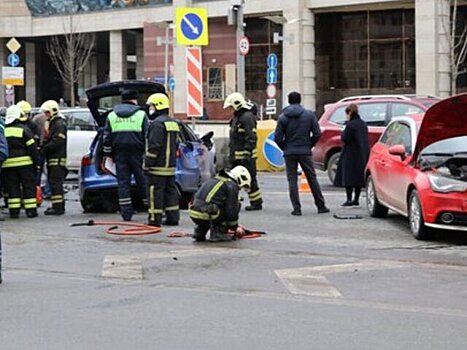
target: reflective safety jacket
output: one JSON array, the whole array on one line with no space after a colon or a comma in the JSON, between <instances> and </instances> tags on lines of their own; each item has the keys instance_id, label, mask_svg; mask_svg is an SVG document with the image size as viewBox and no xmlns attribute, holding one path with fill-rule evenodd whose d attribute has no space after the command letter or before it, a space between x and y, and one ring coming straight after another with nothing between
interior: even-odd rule
<instances>
[{"instance_id":1,"label":"reflective safety jacket","mask_svg":"<svg viewBox=\"0 0 467 350\"><path fill-rule=\"evenodd\" d=\"M230 153L229 157L231 161L246 159L257 159L257 152L256 148L257 144L257 130L256 128L257 124L255 115L249 110L243 108L234 113L234 117L230 123L230 141L229 145Z\"/></svg>"},{"instance_id":2,"label":"reflective safety jacket","mask_svg":"<svg viewBox=\"0 0 467 350\"><path fill-rule=\"evenodd\" d=\"M67 146L67 129L65 123L64 117L59 115L52 118L49 123L49 127L46 139L43 144L42 151L45 156L47 160L48 166L57 165L66 166Z\"/></svg>"},{"instance_id":3,"label":"reflective safety jacket","mask_svg":"<svg viewBox=\"0 0 467 350\"><path fill-rule=\"evenodd\" d=\"M8 144L5 135L5 126L3 120L0 119L0 166L5 161L8 156Z\"/></svg>"},{"instance_id":4,"label":"reflective safety jacket","mask_svg":"<svg viewBox=\"0 0 467 350\"><path fill-rule=\"evenodd\" d=\"M41 147L39 146L40 142L40 132L38 127L37 124L27 118L25 119L20 119L20 122L27 128L32 132L36 145L36 147Z\"/></svg>"},{"instance_id":5,"label":"reflective safety jacket","mask_svg":"<svg viewBox=\"0 0 467 350\"><path fill-rule=\"evenodd\" d=\"M150 124L148 132L147 149L145 156L145 170L147 174L159 176L174 176L176 168L177 152L179 144L181 127L179 121L166 115L160 115Z\"/></svg>"},{"instance_id":6,"label":"reflective safety jacket","mask_svg":"<svg viewBox=\"0 0 467 350\"><path fill-rule=\"evenodd\" d=\"M34 169L39 163L39 154L31 131L24 126L20 121L17 120L5 127L5 136L7 140L9 152L9 157L2 163L2 168L9 168L25 166L34 166Z\"/></svg>"},{"instance_id":7,"label":"reflective safety jacket","mask_svg":"<svg viewBox=\"0 0 467 350\"><path fill-rule=\"evenodd\" d=\"M239 194L239 188L236 182L231 179L222 170L218 175L206 181L195 194L193 204L189 210L190 218L209 221L216 220L221 216L224 221L227 228L233 229L237 229L240 209Z\"/></svg>"},{"instance_id":8,"label":"reflective safety jacket","mask_svg":"<svg viewBox=\"0 0 467 350\"><path fill-rule=\"evenodd\" d=\"M128 152L134 154L143 154L145 150L145 140L148 124L148 119L146 114L138 105L126 103L115 106L113 111L108 115L104 131L103 151L105 156L111 156L116 152Z\"/></svg>"}]
</instances>

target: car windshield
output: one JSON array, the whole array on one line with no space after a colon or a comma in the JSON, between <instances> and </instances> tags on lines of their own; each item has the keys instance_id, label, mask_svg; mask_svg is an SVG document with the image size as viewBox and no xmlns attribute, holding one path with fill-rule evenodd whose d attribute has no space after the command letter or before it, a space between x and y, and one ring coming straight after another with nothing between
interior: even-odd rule
<instances>
[{"instance_id":1,"label":"car windshield","mask_svg":"<svg viewBox=\"0 0 467 350\"><path fill-rule=\"evenodd\" d=\"M467 154L467 136L460 136L462 137L457 137L443 140L430 145L421 152L420 156L448 156L460 154Z\"/></svg>"}]
</instances>

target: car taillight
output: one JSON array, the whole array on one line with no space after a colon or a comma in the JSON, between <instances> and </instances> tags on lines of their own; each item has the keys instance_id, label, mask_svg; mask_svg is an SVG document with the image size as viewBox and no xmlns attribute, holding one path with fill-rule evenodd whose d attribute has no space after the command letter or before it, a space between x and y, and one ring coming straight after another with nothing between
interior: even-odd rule
<instances>
[{"instance_id":1,"label":"car taillight","mask_svg":"<svg viewBox=\"0 0 467 350\"><path fill-rule=\"evenodd\" d=\"M82 157L81 164L82 167L89 166L93 165L92 164L92 161L90 157L88 156L90 155L86 155Z\"/></svg>"}]
</instances>

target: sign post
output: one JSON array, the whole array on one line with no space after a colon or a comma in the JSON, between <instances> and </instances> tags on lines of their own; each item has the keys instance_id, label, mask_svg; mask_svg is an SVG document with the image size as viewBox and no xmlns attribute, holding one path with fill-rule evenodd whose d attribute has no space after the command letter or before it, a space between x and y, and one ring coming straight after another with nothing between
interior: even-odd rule
<instances>
[{"instance_id":1,"label":"sign post","mask_svg":"<svg viewBox=\"0 0 467 350\"><path fill-rule=\"evenodd\" d=\"M267 60L267 66L268 66L266 74L267 74L266 78L268 86L266 90L268 98L267 101L265 112L266 115L273 115L277 114L276 100L275 98L277 90L276 88L277 80L277 68L278 58L276 54L273 53L268 55Z\"/></svg>"},{"instance_id":2,"label":"sign post","mask_svg":"<svg viewBox=\"0 0 467 350\"><path fill-rule=\"evenodd\" d=\"M14 86L24 86L24 67L17 67L20 63L20 58L16 53L22 46L15 38L11 38L7 43L6 46L11 53L9 54L7 59L9 66L2 67L2 84L5 85L5 101L7 106L14 104L15 100L15 91Z\"/></svg>"}]
</instances>

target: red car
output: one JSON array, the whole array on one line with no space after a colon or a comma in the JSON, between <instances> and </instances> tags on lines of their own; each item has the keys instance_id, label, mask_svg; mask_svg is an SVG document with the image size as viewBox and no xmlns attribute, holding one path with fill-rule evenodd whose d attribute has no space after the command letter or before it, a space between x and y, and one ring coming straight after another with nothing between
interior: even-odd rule
<instances>
[{"instance_id":1,"label":"red car","mask_svg":"<svg viewBox=\"0 0 467 350\"><path fill-rule=\"evenodd\" d=\"M357 104L362 118L368 125L370 147L376 143L387 125L393 117L400 116L409 116L425 112L431 105L439 101L437 97L429 96L399 95L370 95L366 96L357 96L344 98L336 103L325 106L325 111L319 121L322 134L319 141L313 149L313 159L317 168L328 172L329 179L333 182L342 147L341 134L344 125L346 121L345 108L352 103Z\"/></svg>"},{"instance_id":2,"label":"red car","mask_svg":"<svg viewBox=\"0 0 467 350\"><path fill-rule=\"evenodd\" d=\"M367 209L372 217L385 217L389 209L408 217L411 230L416 239L430 239L437 228L467 232L467 94L462 94L444 100L432 106L425 114L412 117L398 117L393 119L378 142L372 148L366 170L367 186Z\"/></svg>"}]
</instances>

